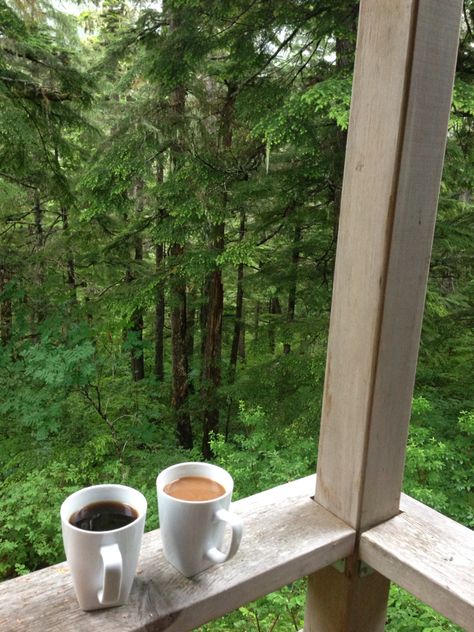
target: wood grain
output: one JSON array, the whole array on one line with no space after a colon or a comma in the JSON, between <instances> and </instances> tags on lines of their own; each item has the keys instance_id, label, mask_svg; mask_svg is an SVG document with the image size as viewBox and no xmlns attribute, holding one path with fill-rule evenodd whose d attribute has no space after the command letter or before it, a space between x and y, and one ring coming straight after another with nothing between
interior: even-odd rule
<instances>
[{"instance_id":1,"label":"wood grain","mask_svg":"<svg viewBox=\"0 0 474 632\"><path fill-rule=\"evenodd\" d=\"M312 476L270 490L234 503L233 509L244 521L244 534L240 550L231 561L211 569L190 580L183 577L162 556L159 530L145 534L138 571L129 605L88 613L80 611L75 598L68 569L65 563L0 584L0 629L4 632L63 632L83 630L102 632L187 632L236 608L350 554L354 547L355 532L311 499L316 478Z\"/></svg>"},{"instance_id":2,"label":"wood grain","mask_svg":"<svg viewBox=\"0 0 474 632\"><path fill-rule=\"evenodd\" d=\"M398 510L407 434L440 181L446 140L459 31L462 0L361 0L352 101L345 166L319 448L317 501L355 528L363 530L395 515Z\"/></svg>"},{"instance_id":3,"label":"wood grain","mask_svg":"<svg viewBox=\"0 0 474 632\"><path fill-rule=\"evenodd\" d=\"M366 529L397 513L403 476L408 429L431 254L446 141L457 55L462 0L419 0L410 74L406 115L390 241L372 397L363 494L360 510L360 526Z\"/></svg>"},{"instance_id":4,"label":"wood grain","mask_svg":"<svg viewBox=\"0 0 474 632\"><path fill-rule=\"evenodd\" d=\"M474 532L407 496L402 495L401 505L402 513L380 525L368 530L362 535L360 543L360 556L365 562L462 627L469 632L474 632Z\"/></svg>"},{"instance_id":5,"label":"wood grain","mask_svg":"<svg viewBox=\"0 0 474 632\"><path fill-rule=\"evenodd\" d=\"M365 577L358 577L358 559L356 555L346 561L346 572L340 572L332 567L327 567L309 577L308 584L308 594L304 632L340 632L348 630L352 632L365 632L377 630L384 631L386 616L386 605L389 589L389 581L378 572Z\"/></svg>"},{"instance_id":6,"label":"wood grain","mask_svg":"<svg viewBox=\"0 0 474 632\"><path fill-rule=\"evenodd\" d=\"M324 506L355 528L360 528L361 505L364 492L368 434L371 427L371 413L381 324L396 186L406 107L407 73L411 58L414 0L363 0L360 5L360 12L350 119L348 132L332 303L319 448L316 499Z\"/></svg>"},{"instance_id":7,"label":"wood grain","mask_svg":"<svg viewBox=\"0 0 474 632\"><path fill-rule=\"evenodd\" d=\"M458 42L462 0L361 0L352 98L344 174L319 445L316 500L355 529L359 533L398 514L413 389L438 196L447 132ZM306 632L383 632L389 580L378 574L370 581L353 572L341 578L326 569L310 578L305 624ZM357 550L347 562L352 570L357 564Z\"/></svg>"}]
</instances>

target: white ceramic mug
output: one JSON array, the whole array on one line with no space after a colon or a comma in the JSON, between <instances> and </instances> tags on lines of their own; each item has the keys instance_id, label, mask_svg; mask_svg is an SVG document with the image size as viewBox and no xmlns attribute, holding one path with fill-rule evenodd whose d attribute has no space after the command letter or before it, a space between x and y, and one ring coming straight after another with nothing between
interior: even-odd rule
<instances>
[{"instance_id":1,"label":"white ceramic mug","mask_svg":"<svg viewBox=\"0 0 474 632\"><path fill-rule=\"evenodd\" d=\"M63 503L60 510L64 546L68 563L71 571L74 588L80 607L84 610L92 610L125 604L128 599L136 570L145 523L147 504L145 497L138 491L127 486L112 484L104 484L81 489L68 497ZM138 517L130 523L120 528L106 531L88 531L73 526L69 521L73 514L88 505L105 501L119 502L130 506L136 510Z\"/></svg>"},{"instance_id":2,"label":"white ceramic mug","mask_svg":"<svg viewBox=\"0 0 474 632\"><path fill-rule=\"evenodd\" d=\"M239 517L229 512L233 487L233 479L227 471L212 464L196 462L186 462L171 466L160 473L157 478L157 490L161 537L164 555L168 561L188 578L216 564L223 563L235 555L239 547L242 535L242 523ZM164 491L164 487L173 481L187 476L196 477L205 477L215 481L224 487L225 493L221 496L212 500L198 501L183 500L169 495ZM225 551L222 551L226 525L231 531L230 541Z\"/></svg>"}]
</instances>

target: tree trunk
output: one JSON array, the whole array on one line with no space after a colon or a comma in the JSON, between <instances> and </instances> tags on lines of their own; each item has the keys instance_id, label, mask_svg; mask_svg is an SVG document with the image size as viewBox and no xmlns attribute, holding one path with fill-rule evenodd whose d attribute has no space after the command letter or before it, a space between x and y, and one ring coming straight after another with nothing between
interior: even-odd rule
<instances>
[{"instance_id":1,"label":"tree trunk","mask_svg":"<svg viewBox=\"0 0 474 632\"><path fill-rule=\"evenodd\" d=\"M173 272L170 278L170 284L172 367L172 406L174 414L178 440L181 447L189 449L193 447L193 435L190 417L187 408L189 391L188 378L188 363L186 351L186 282L179 270L185 249L184 241L177 241L171 245L172 265L178 272ZM171 128L172 132L170 150L170 174L176 173L180 168L184 158L184 151L180 141L180 130L183 126L185 111L186 89L184 85L176 85L169 94L169 111ZM177 15L172 6L165 2L162 9L168 15L169 33L179 30L180 26Z\"/></svg>"},{"instance_id":2,"label":"tree trunk","mask_svg":"<svg viewBox=\"0 0 474 632\"><path fill-rule=\"evenodd\" d=\"M219 409L217 399L217 394L221 379L222 318L223 312L223 295L222 272L220 268L214 270L210 278L205 346L203 362L203 381L201 394L204 404L202 453L207 460L213 456L210 444L210 437L212 432L217 432L219 425ZM218 252L222 252L224 240L224 224L219 224L215 230L214 244Z\"/></svg>"},{"instance_id":3,"label":"tree trunk","mask_svg":"<svg viewBox=\"0 0 474 632\"><path fill-rule=\"evenodd\" d=\"M12 303L10 298L2 298L0 301L0 339L3 346L8 345L11 339L12 333ZM2 263L0 266L0 295L4 293L10 280L10 276L8 268Z\"/></svg>"},{"instance_id":4,"label":"tree trunk","mask_svg":"<svg viewBox=\"0 0 474 632\"><path fill-rule=\"evenodd\" d=\"M202 380L202 372L204 365L204 358L206 343L206 332L208 312L210 289L210 278L208 277L205 281L202 287L201 292L201 299L199 321L200 319L200 329L201 335L200 346L201 368L202 366L201 375Z\"/></svg>"},{"instance_id":5,"label":"tree trunk","mask_svg":"<svg viewBox=\"0 0 474 632\"><path fill-rule=\"evenodd\" d=\"M196 313L196 309L195 304L191 304L193 297L192 293L188 292L187 318L186 333L186 349L188 357L188 364L191 366L192 361L194 353L194 333Z\"/></svg>"},{"instance_id":6,"label":"tree trunk","mask_svg":"<svg viewBox=\"0 0 474 632\"><path fill-rule=\"evenodd\" d=\"M278 297L275 296L270 299L269 304L270 323L269 324L268 332L269 348L271 353L274 354L276 346L275 337L275 321L273 316L277 314L282 314L282 310L280 302Z\"/></svg>"},{"instance_id":7,"label":"tree trunk","mask_svg":"<svg viewBox=\"0 0 474 632\"><path fill-rule=\"evenodd\" d=\"M194 354L195 323L196 321L196 293L194 289L188 290L187 303L186 328L186 352L188 360L188 369L190 374L192 373ZM189 390L190 393L194 393L195 388L193 380L188 376Z\"/></svg>"},{"instance_id":8,"label":"tree trunk","mask_svg":"<svg viewBox=\"0 0 474 632\"><path fill-rule=\"evenodd\" d=\"M165 245L162 243L158 243L155 248L156 271L159 279L156 286L155 307L155 341L154 372L157 380L161 382L164 380L164 335L165 313L165 288L164 277L165 255ZM164 179L163 165L157 163L156 180L158 184L162 184ZM166 214L164 209L160 209L160 224L165 218Z\"/></svg>"},{"instance_id":9,"label":"tree trunk","mask_svg":"<svg viewBox=\"0 0 474 632\"><path fill-rule=\"evenodd\" d=\"M171 318L172 364L173 375L172 380L172 404L175 414L177 434L180 445L184 448L190 449L193 445L193 438L190 417L187 408L189 391L188 378L188 367L186 326L187 322L186 301L186 282L179 273L174 273L171 285L171 295L170 299L172 307ZM184 114L184 103L185 93L184 88L178 87L173 92L171 102L173 112L176 116ZM171 246L171 253L173 257L173 265L176 269L179 265L179 260L184 256L184 245L176 243ZM172 153L171 164L174 171L179 165L178 155L181 151L175 143Z\"/></svg>"},{"instance_id":10,"label":"tree trunk","mask_svg":"<svg viewBox=\"0 0 474 632\"><path fill-rule=\"evenodd\" d=\"M77 286L75 270L75 265L73 255L70 244L70 239L69 222L68 211L65 206L61 206L60 210L62 223L62 227L65 238L66 246L66 279L70 294L72 303L77 304Z\"/></svg>"},{"instance_id":11,"label":"tree trunk","mask_svg":"<svg viewBox=\"0 0 474 632\"><path fill-rule=\"evenodd\" d=\"M243 289L244 267L244 263L239 263L237 273L237 286L235 312L234 329L231 350L229 370L229 382L234 383L238 356L240 351L241 358L245 353L244 342L243 303L244 292ZM240 218L239 241L242 241L245 235L245 213L241 210Z\"/></svg>"},{"instance_id":12,"label":"tree trunk","mask_svg":"<svg viewBox=\"0 0 474 632\"><path fill-rule=\"evenodd\" d=\"M237 273L237 283L235 313L234 326L229 366L229 374L228 378L229 384L233 384L235 377L238 357L245 360L245 343L243 305L243 301L244 293L243 289L244 267L244 263L239 263ZM229 436L231 416L235 407L235 402L229 397L227 404L227 408L225 428L225 439L227 442ZM240 216L239 241L242 241L245 235L245 214L242 209Z\"/></svg>"},{"instance_id":13,"label":"tree trunk","mask_svg":"<svg viewBox=\"0 0 474 632\"><path fill-rule=\"evenodd\" d=\"M242 307L241 325L239 338L238 351L238 355L241 361L244 362L246 357L246 350L245 327L245 312L243 304Z\"/></svg>"},{"instance_id":14,"label":"tree trunk","mask_svg":"<svg viewBox=\"0 0 474 632\"><path fill-rule=\"evenodd\" d=\"M258 299L255 306L254 319L254 338L255 342L258 342L259 335L260 315L261 306L259 301Z\"/></svg>"},{"instance_id":15,"label":"tree trunk","mask_svg":"<svg viewBox=\"0 0 474 632\"><path fill-rule=\"evenodd\" d=\"M165 304L164 283L162 279L157 282L156 292L155 315L155 354L154 369L155 375L158 381L164 381L164 333L165 311ZM162 275L163 271L165 255L165 249L163 244L156 245L156 268L158 275Z\"/></svg>"},{"instance_id":16,"label":"tree trunk","mask_svg":"<svg viewBox=\"0 0 474 632\"><path fill-rule=\"evenodd\" d=\"M221 381L222 324L223 310L224 306L223 297L222 269L216 264L215 268L210 277L210 283L203 371L203 387L202 392L204 405L202 453L205 458L212 458L212 452L210 444L211 433L218 431L219 423L218 391ZM227 151L232 147L232 125L235 101L237 94L237 86L228 82L226 95L221 114L221 121L219 133L221 147L225 159ZM212 245L216 258L224 251L225 224L223 220L213 226ZM222 202L224 218L228 202L228 195L224 187Z\"/></svg>"},{"instance_id":17,"label":"tree trunk","mask_svg":"<svg viewBox=\"0 0 474 632\"><path fill-rule=\"evenodd\" d=\"M131 365L132 379L136 382L144 379L145 375L145 366L143 348L143 330L144 326L143 309L141 306L136 306L132 312L129 332L132 336ZM141 234L137 233L134 237L134 263L137 267L143 262L143 242ZM142 198L143 182L139 182L135 188L136 212L138 216L143 210L143 202ZM134 272L130 268L127 272L127 282L131 283L136 277Z\"/></svg>"},{"instance_id":18,"label":"tree trunk","mask_svg":"<svg viewBox=\"0 0 474 632\"><path fill-rule=\"evenodd\" d=\"M188 361L186 351L186 283L180 271L173 273L170 282L171 321L172 366L172 406L174 411L178 441L182 447L189 449L193 447L193 437L190 417L187 408L189 391L188 378ZM186 89L184 85L178 85L170 92L169 109L173 134L170 149L170 170L172 174L178 171L182 163L184 156L183 148L179 140L179 130L183 126L185 110ZM173 259L173 267L179 269L184 253L184 244L176 241L171 247L171 252ZM163 7L169 18L169 29L170 33L180 28L176 13L168 8L168 4L164 4Z\"/></svg>"},{"instance_id":19,"label":"tree trunk","mask_svg":"<svg viewBox=\"0 0 474 632\"><path fill-rule=\"evenodd\" d=\"M130 330L134 335L134 337L138 342L139 349L132 351L131 361L132 379L136 382L144 379L145 375L144 357L142 344L143 340L143 331L144 323L142 309L136 309L132 317L131 329Z\"/></svg>"},{"instance_id":20,"label":"tree trunk","mask_svg":"<svg viewBox=\"0 0 474 632\"><path fill-rule=\"evenodd\" d=\"M143 311L142 307L136 307L132 313L129 334L131 334L133 345L131 352L131 368L132 378L135 382L144 379L145 375L145 369L143 347L143 330L144 326ZM143 260L143 245L141 237L137 236L135 240L135 248L134 261L139 262ZM135 279L135 275L128 269L126 277L126 282L131 283Z\"/></svg>"},{"instance_id":21,"label":"tree trunk","mask_svg":"<svg viewBox=\"0 0 474 632\"><path fill-rule=\"evenodd\" d=\"M296 225L294 230L293 245L291 261L290 284L288 296L287 315L287 325L289 330L295 318L296 296L298 269L300 255L301 225ZM287 354L291 352L291 346L290 342L284 342L284 353ZM290 337L290 331L287 331L287 336Z\"/></svg>"},{"instance_id":22,"label":"tree trunk","mask_svg":"<svg viewBox=\"0 0 474 632\"><path fill-rule=\"evenodd\" d=\"M33 209L34 219L34 225L33 229L36 259L34 271L36 286L33 301L32 338L38 340L38 328L44 320L46 315L45 288L44 250L45 240L43 225L43 210L41 206L39 191L36 191L34 197L34 205Z\"/></svg>"},{"instance_id":23,"label":"tree trunk","mask_svg":"<svg viewBox=\"0 0 474 632\"><path fill-rule=\"evenodd\" d=\"M193 438L190 418L187 406L189 390L188 379L188 359L186 351L186 321L187 317L186 304L186 283L178 274L174 274L171 283L171 334L172 356L172 405L175 415L177 436L181 446L189 449L193 447ZM178 244L174 244L171 249L173 260L182 257L184 248Z\"/></svg>"}]
</instances>

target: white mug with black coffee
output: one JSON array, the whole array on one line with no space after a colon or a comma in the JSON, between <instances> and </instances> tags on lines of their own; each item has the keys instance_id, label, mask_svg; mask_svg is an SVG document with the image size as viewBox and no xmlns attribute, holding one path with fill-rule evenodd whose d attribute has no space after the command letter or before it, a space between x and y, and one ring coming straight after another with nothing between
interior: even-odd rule
<instances>
[{"instance_id":1,"label":"white mug with black coffee","mask_svg":"<svg viewBox=\"0 0 474 632\"><path fill-rule=\"evenodd\" d=\"M63 503L60 510L64 546L76 594L80 607L84 610L92 610L116 606L127 603L136 570L145 522L147 503L145 497L138 491L127 486L112 484L104 484L81 489L68 497Z\"/></svg>"},{"instance_id":2,"label":"white mug with black coffee","mask_svg":"<svg viewBox=\"0 0 474 632\"><path fill-rule=\"evenodd\" d=\"M213 464L194 462L186 462L171 466L160 473L157 478L157 488L160 528L164 554L167 560L188 578L216 564L223 563L235 555L239 547L242 535L242 523L239 517L229 511L233 487L233 479L227 471ZM230 539L223 552L226 528L230 531Z\"/></svg>"}]
</instances>

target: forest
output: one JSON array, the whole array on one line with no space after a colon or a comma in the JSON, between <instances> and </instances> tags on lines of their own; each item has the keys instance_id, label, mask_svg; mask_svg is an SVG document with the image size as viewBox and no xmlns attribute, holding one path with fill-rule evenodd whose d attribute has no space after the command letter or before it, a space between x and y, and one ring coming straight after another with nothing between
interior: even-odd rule
<instances>
[{"instance_id":1,"label":"forest","mask_svg":"<svg viewBox=\"0 0 474 632\"><path fill-rule=\"evenodd\" d=\"M147 531L158 527L155 482L157 472L178 461L209 460L228 468L235 480L236 499L315 472L334 264L359 5L355 0L0 0L0 580L12 578L64 560L58 510L65 496L82 487L103 482L123 483L141 490L148 497ZM405 470L404 491L468 527L474 527L474 197L474 0L464 0L458 61L423 326ZM305 588L303 580L199 629L208 632L244 631L285 632L302 629ZM396 586L392 585L386 630L393 632L461 630Z\"/></svg>"}]
</instances>

